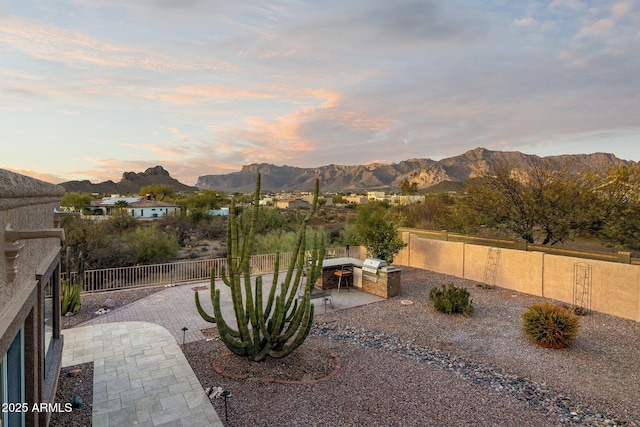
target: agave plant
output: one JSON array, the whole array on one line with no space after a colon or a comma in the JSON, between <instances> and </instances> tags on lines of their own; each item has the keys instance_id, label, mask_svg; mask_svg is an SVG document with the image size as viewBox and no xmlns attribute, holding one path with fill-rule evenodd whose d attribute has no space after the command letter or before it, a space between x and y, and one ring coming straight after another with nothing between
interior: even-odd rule
<instances>
[{"instance_id":1,"label":"agave plant","mask_svg":"<svg viewBox=\"0 0 640 427\"><path fill-rule=\"evenodd\" d=\"M62 281L61 315L65 315L68 313L75 314L81 309L81 300L80 296L82 289L84 268L82 261L79 261L77 271L77 276L74 281L71 276L70 264L69 262L70 258L69 253L71 248L67 247L66 252L67 274L67 278ZM82 256L82 253L80 253L80 260Z\"/></svg>"},{"instance_id":2,"label":"agave plant","mask_svg":"<svg viewBox=\"0 0 640 427\"><path fill-rule=\"evenodd\" d=\"M263 298L262 276L257 276L252 286L250 261L256 230L259 209L260 175L257 176L250 224L241 244L238 219L235 210L235 203L232 198L227 233L227 265L220 270L223 284L230 288L237 328L232 327L224 318L221 310L220 293L215 280L215 270L211 274L210 294L214 312L212 316L203 309L196 291L195 298L197 310L206 321L216 323L218 332L222 340L231 351L241 356L245 356L254 361L260 361L269 356L275 358L287 356L303 343L309 333L314 318L314 307L311 303L311 289L321 272L324 250L324 242L314 244L310 264L307 265L305 254L306 226L316 209L318 196L318 181L316 180L314 197L311 209L300 223L292 259L289 265L284 281L278 285L280 255L276 255L274 278L265 304ZM300 300L298 290L304 277L306 269L306 281Z\"/></svg>"}]
</instances>

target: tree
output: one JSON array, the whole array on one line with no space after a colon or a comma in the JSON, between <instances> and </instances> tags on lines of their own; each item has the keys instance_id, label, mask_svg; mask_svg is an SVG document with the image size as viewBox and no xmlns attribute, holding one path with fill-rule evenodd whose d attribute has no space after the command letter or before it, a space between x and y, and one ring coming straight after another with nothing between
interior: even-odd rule
<instances>
[{"instance_id":1,"label":"tree","mask_svg":"<svg viewBox=\"0 0 640 427\"><path fill-rule=\"evenodd\" d=\"M401 213L406 220L406 227L423 228L435 230L439 230L446 229L449 218L450 208L453 204L452 200L445 192L440 194L426 195L423 203L413 203L397 206L397 211Z\"/></svg>"},{"instance_id":2,"label":"tree","mask_svg":"<svg viewBox=\"0 0 640 427\"><path fill-rule=\"evenodd\" d=\"M141 196L146 196L148 195L152 198L161 201L168 197L175 197L176 193L174 188L168 184L154 184L150 185L144 186L140 189L139 194Z\"/></svg>"},{"instance_id":3,"label":"tree","mask_svg":"<svg viewBox=\"0 0 640 427\"><path fill-rule=\"evenodd\" d=\"M303 343L310 331L314 315L314 307L311 303L311 289L322 270L323 244L313 246L311 265L307 267L305 237L307 224L316 209L318 196L318 183L317 179L312 208L299 225L296 245L293 260L290 264L285 278L278 287L279 267L279 255L276 256L274 277L266 304L263 305L262 276L256 277L254 287L251 286L251 273L250 260L255 236L259 210L260 174L256 180L256 188L253 201L251 220L244 238L244 245L240 247L240 226L237 221L234 199L231 206L227 234L227 263L221 273L224 284L230 288L237 328L230 325L223 317L220 301L220 290L216 289L215 272L211 274L210 296L213 304L214 314L209 316L201 306L198 293L195 293L195 301L198 312L208 322L216 323L218 332L222 340L231 351L241 356L245 356L254 361L264 360L267 356L278 358L287 356ZM304 286L303 298L298 303L298 289L302 280L302 272L306 267L308 280Z\"/></svg>"},{"instance_id":4,"label":"tree","mask_svg":"<svg viewBox=\"0 0 640 427\"><path fill-rule=\"evenodd\" d=\"M90 206L91 202L94 198L88 193L81 193L69 192L64 194L60 202L60 207L69 207L73 209L73 211L77 212L81 211L85 207Z\"/></svg>"},{"instance_id":5,"label":"tree","mask_svg":"<svg viewBox=\"0 0 640 427\"><path fill-rule=\"evenodd\" d=\"M594 190L597 200L593 205L598 222L594 224L592 230L594 234L602 238L615 241L632 249L640 249L640 164L632 164L634 165L616 166L611 167L603 177L594 177Z\"/></svg>"},{"instance_id":6,"label":"tree","mask_svg":"<svg viewBox=\"0 0 640 427\"><path fill-rule=\"evenodd\" d=\"M141 226L127 233L123 236L125 244L131 255L133 264L150 264L168 262L174 260L177 256L179 246L176 238L166 233L161 232L155 225L150 226Z\"/></svg>"},{"instance_id":7,"label":"tree","mask_svg":"<svg viewBox=\"0 0 640 427\"><path fill-rule=\"evenodd\" d=\"M117 200L114 204L114 208L120 213L122 213L126 208L128 206L128 202L125 200Z\"/></svg>"},{"instance_id":8,"label":"tree","mask_svg":"<svg viewBox=\"0 0 640 427\"><path fill-rule=\"evenodd\" d=\"M200 209L207 210L218 209L223 206L228 205L229 201L229 197L224 192L216 190L202 190L195 193L189 194L180 199L178 203L184 208L188 210Z\"/></svg>"},{"instance_id":9,"label":"tree","mask_svg":"<svg viewBox=\"0 0 640 427\"><path fill-rule=\"evenodd\" d=\"M336 194L332 196L333 202L335 204L341 204L346 203L345 198L344 200L344 195L340 194Z\"/></svg>"},{"instance_id":10,"label":"tree","mask_svg":"<svg viewBox=\"0 0 640 427\"><path fill-rule=\"evenodd\" d=\"M371 257L385 260L389 263L392 263L394 256L406 245L398 235L398 227L401 221L399 217L392 215L388 205L384 203L375 201L371 201L358 207L358 212L355 219L356 233L357 243L366 247L368 252Z\"/></svg>"},{"instance_id":11,"label":"tree","mask_svg":"<svg viewBox=\"0 0 640 427\"><path fill-rule=\"evenodd\" d=\"M530 163L529 169L516 173L505 163L497 165L478 180L474 180L461 202L463 206L460 212L464 213L467 224L483 225L508 231L530 243L553 244L569 239L589 227L592 220L589 215L589 201L593 193L579 171L571 165L558 166L541 159Z\"/></svg>"},{"instance_id":12,"label":"tree","mask_svg":"<svg viewBox=\"0 0 640 427\"><path fill-rule=\"evenodd\" d=\"M285 216L281 210L274 208L269 207L265 208L259 209L255 225L257 234L266 234L272 231L293 231L294 229L291 224L294 221L291 221ZM238 220L241 225L250 226L252 219L253 209L244 209L240 212Z\"/></svg>"},{"instance_id":13,"label":"tree","mask_svg":"<svg viewBox=\"0 0 640 427\"><path fill-rule=\"evenodd\" d=\"M410 182L406 177L405 179L401 184L401 191L402 195L413 195L418 193L418 184L415 182Z\"/></svg>"},{"instance_id":14,"label":"tree","mask_svg":"<svg viewBox=\"0 0 640 427\"><path fill-rule=\"evenodd\" d=\"M177 257L178 244L174 235L162 231L155 226L149 226L140 222L128 215L114 215L103 221L90 221L80 218L65 218L62 223L66 237L66 244L70 249L68 262L72 265L77 265L81 260L86 269L113 268L160 261L164 262L173 260Z\"/></svg>"}]
</instances>

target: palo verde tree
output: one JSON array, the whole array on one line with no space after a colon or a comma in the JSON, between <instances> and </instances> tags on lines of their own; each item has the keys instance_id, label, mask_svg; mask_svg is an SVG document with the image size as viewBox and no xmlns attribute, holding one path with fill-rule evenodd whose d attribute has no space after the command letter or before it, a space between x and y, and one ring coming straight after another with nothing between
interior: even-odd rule
<instances>
[{"instance_id":1,"label":"palo verde tree","mask_svg":"<svg viewBox=\"0 0 640 427\"><path fill-rule=\"evenodd\" d=\"M90 193L84 193L66 192L63 196L60 202L60 207L72 208L76 212L80 212L84 208L90 205L93 198Z\"/></svg>"},{"instance_id":2,"label":"palo verde tree","mask_svg":"<svg viewBox=\"0 0 640 427\"><path fill-rule=\"evenodd\" d=\"M314 311L310 296L313 285L321 273L324 241L320 243L320 249L316 243L312 251L310 266L306 265L305 246L306 226L316 209L319 183L316 179L314 199L312 207L299 225L296 245L284 281L278 285L280 255L276 255L274 278L265 304L263 299L262 276L257 276L253 285L251 283L251 272L250 261L255 237L259 211L260 177L258 174L251 212L251 219L248 227L245 231L241 245L240 227L235 208L235 199L232 199L227 233L227 265L221 269L222 282L230 289L237 327L232 326L223 318L220 299L220 289L216 289L215 270L211 276L210 295L213 306L213 315L207 314L201 305L197 291L195 295L195 301L198 312L207 322L216 323L218 332L225 345L234 353L254 361L264 360L268 356L275 358L287 356L303 343L309 333L313 321ZM298 302L298 289L303 279L303 270L306 266L307 272L302 299Z\"/></svg>"},{"instance_id":3,"label":"palo verde tree","mask_svg":"<svg viewBox=\"0 0 640 427\"><path fill-rule=\"evenodd\" d=\"M465 197L461 201L467 224L475 223L501 229L530 243L553 244L572 239L592 222L590 206L593 202L593 193L575 167L554 165L541 159L531 162L528 169L516 172L506 164L497 165L470 186Z\"/></svg>"},{"instance_id":4,"label":"palo verde tree","mask_svg":"<svg viewBox=\"0 0 640 427\"><path fill-rule=\"evenodd\" d=\"M358 212L355 219L356 243L360 244L366 247L369 255L374 258L383 259L390 263L392 262L395 255L406 245L398 234L398 227L401 222L401 218L391 212L387 202L370 201L366 203L358 206Z\"/></svg>"},{"instance_id":5,"label":"palo verde tree","mask_svg":"<svg viewBox=\"0 0 640 427\"><path fill-rule=\"evenodd\" d=\"M632 249L640 249L640 165L636 164L611 166L604 176L594 177L593 191L597 197L597 202L593 204L594 215L598 220L591 231L596 235L607 240L615 241Z\"/></svg>"},{"instance_id":6,"label":"palo verde tree","mask_svg":"<svg viewBox=\"0 0 640 427\"><path fill-rule=\"evenodd\" d=\"M418 184L415 182L411 182L410 183L408 179L405 179L401 184L401 191L402 195L414 195L418 193Z\"/></svg>"}]
</instances>

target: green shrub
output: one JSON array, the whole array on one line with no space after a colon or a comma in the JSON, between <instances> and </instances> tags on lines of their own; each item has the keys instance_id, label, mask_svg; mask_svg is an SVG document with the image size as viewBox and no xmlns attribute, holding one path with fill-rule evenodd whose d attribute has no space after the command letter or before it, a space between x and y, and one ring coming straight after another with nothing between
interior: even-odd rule
<instances>
[{"instance_id":1,"label":"green shrub","mask_svg":"<svg viewBox=\"0 0 640 427\"><path fill-rule=\"evenodd\" d=\"M474 310L472 301L468 290L464 288L458 288L451 283L440 288L432 288L429 295L430 300L434 303L434 307L436 311L448 314L455 313L460 313L466 316L472 314Z\"/></svg>"},{"instance_id":2,"label":"green shrub","mask_svg":"<svg viewBox=\"0 0 640 427\"><path fill-rule=\"evenodd\" d=\"M174 236L163 232L156 225L136 227L133 231L123 234L123 240L127 248L131 254L131 258L134 264L148 264L168 262L175 260L177 256L179 248L179 244Z\"/></svg>"},{"instance_id":3,"label":"green shrub","mask_svg":"<svg viewBox=\"0 0 640 427\"><path fill-rule=\"evenodd\" d=\"M573 342L577 335L579 330L579 318L564 308L547 303L542 304L535 304L522 314L523 322L523 329L527 337L533 342L546 348L563 348L568 346Z\"/></svg>"}]
</instances>

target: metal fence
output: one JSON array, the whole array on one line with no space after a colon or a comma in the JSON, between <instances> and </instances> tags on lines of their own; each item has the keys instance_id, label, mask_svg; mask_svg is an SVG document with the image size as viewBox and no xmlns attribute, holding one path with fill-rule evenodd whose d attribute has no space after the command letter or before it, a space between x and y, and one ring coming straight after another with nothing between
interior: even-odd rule
<instances>
[{"instance_id":1,"label":"metal fence","mask_svg":"<svg viewBox=\"0 0 640 427\"><path fill-rule=\"evenodd\" d=\"M217 279L219 278L223 265L226 269L227 258L185 261L170 263L124 267L104 269L86 270L83 276L83 293L89 293L125 289L129 288L176 284L204 281L210 280L212 270L216 272ZM261 254L250 257L251 274L261 274L273 272L275 268L276 254ZM280 258L280 271L287 270L292 258L292 253L281 253ZM328 257L345 256L345 248L333 248L326 251ZM71 276L74 280L77 273L71 272ZM63 272L62 279L67 277Z\"/></svg>"}]
</instances>

